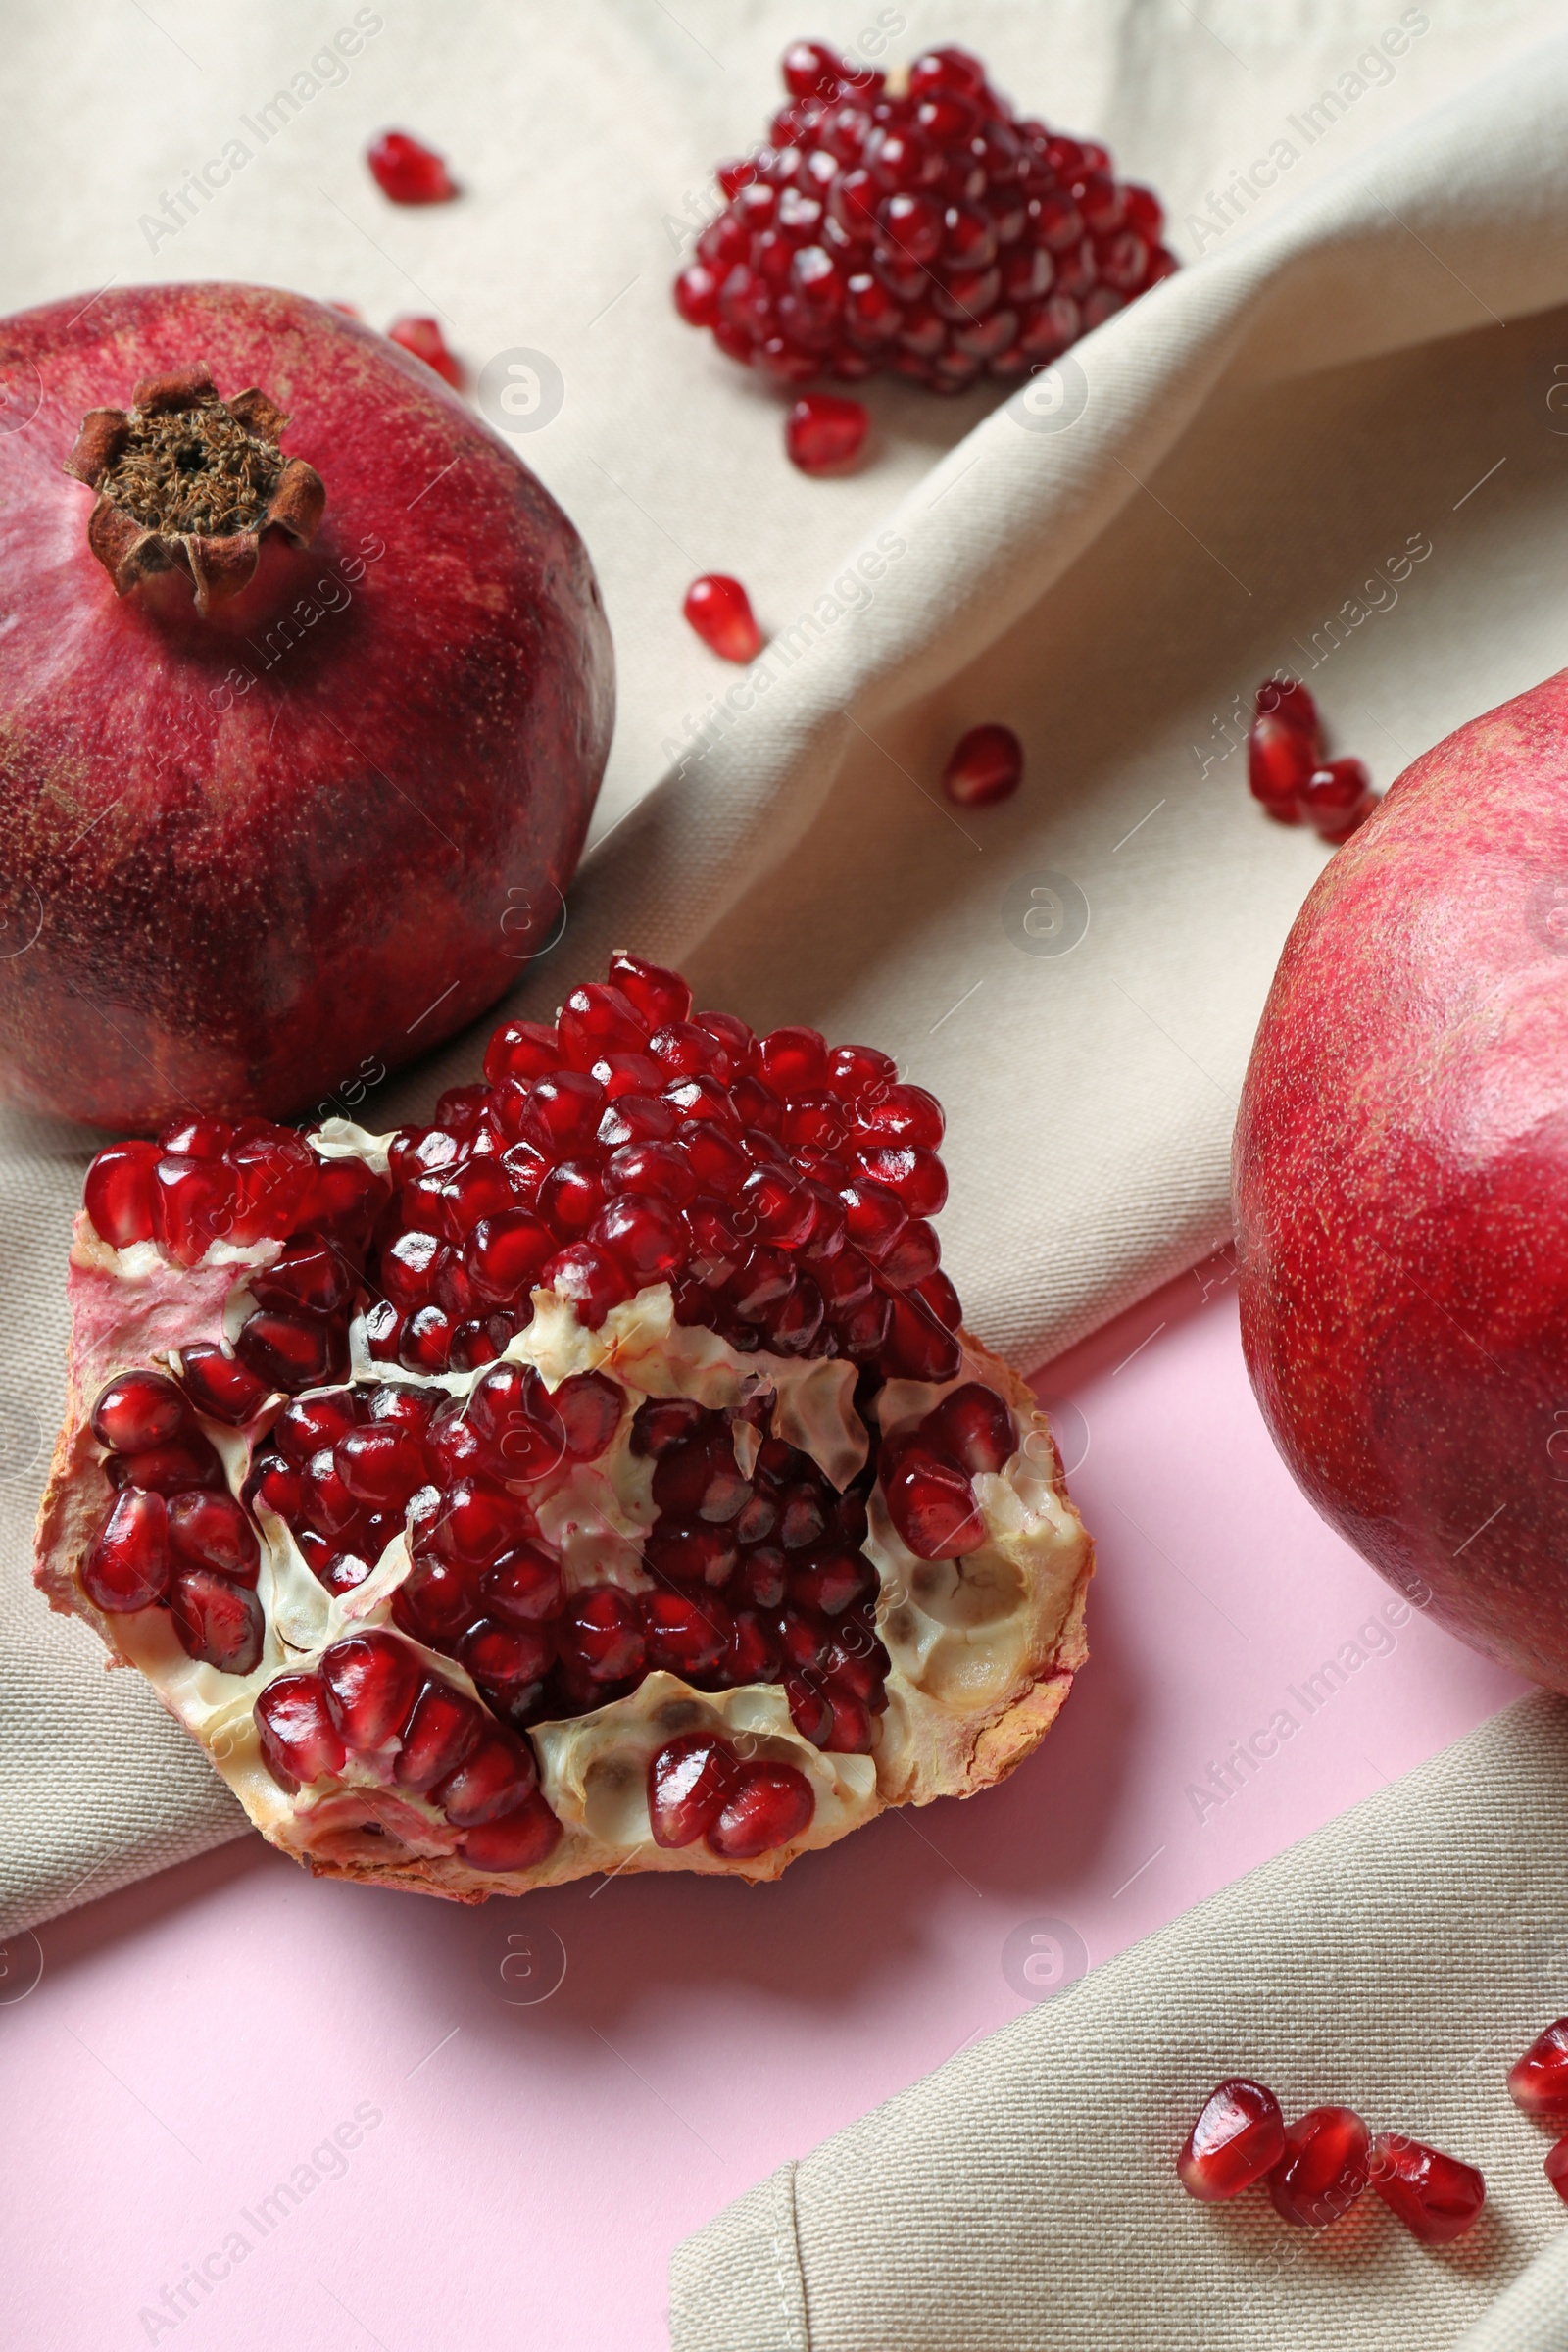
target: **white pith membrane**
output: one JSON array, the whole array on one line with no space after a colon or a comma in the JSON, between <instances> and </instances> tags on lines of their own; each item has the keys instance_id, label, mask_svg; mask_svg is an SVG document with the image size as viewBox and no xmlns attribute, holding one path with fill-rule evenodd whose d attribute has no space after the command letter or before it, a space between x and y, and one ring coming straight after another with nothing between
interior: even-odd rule
<instances>
[{"instance_id":1,"label":"white pith membrane","mask_svg":"<svg viewBox=\"0 0 1568 2352\"><path fill-rule=\"evenodd\" d=\"M396 1742L290 1794L262 1761L253 1705L279 1672L312 1669L343 1635L386 1626L435 1677L485 1705L463 1664L393 1624L390 1600L412 1566L404 1534L390 1541L367 1581L334 1596L315 1578L284 1522L261 1506L253 1514L263 1552L258 1592L267 1627L260 1664L247 1676L227 1673L187 1656L165 1606L106 1615L82 1592L77 1570L112 1495L88 1415L105 1384L121 1372L149 1365L177 1374L181 1348L233 1335L250 1304L246 1274L282 1253L281 1240L240 1249L219 1242L190 1269L168 1264L151 1242L113 1249L79 1213L71 1257L72 1354L66 1415L39 1517L37 1581L55 1608L91 1622L117 1662L135 1666L203 1747L265 1837L317 1871L474 1901L602 1871L657 1868L772 1880L798 1852L829 1844L888 1805L970 1793L1004 1776L1044 1738L1087 1653L1082 1621L1093 1548L1068 1497L1052 1433L1029 1389L965 1332L959 1372L948 1383L888 1380L876 1400L882 1440L913 1428L950 1391L974 1380L997 1392L1015 1414L1020 1446L1001 1471L973 1476L985 1541L959 1559L921 1560L902 1544L875 1486L863 1549L880 1578L875 1628L892 1660L872 1753L827 1753L800 1734L778 1683L702 1691L662 1669L588 1714L529 1726L542 1793L564 1833L548 1857L524 1871L476 1870L458 1850L464 1835L430 1798L395 1785ZM651 1461L630 1449L631 1415L646 1397L685 1396L717 1410L768 1393L768 1432L809 1456L840 1493L868 1460L868 1434L855 1407L857 1367L844 1359L738 1352L712 1329L678 1324L667 1283L614 1306L594 1331L554 1291L534 1291L532 1318L499 1360L533 1365L550 1391L573 1373L604 1372L626 1392L627 1405L611 1445L595 1461L567 1463L530 1494L543 1536L562 1552L568 1593L589 1584L652 1590L639 1550L655 1517ZM809 1782L815 1808L808 1828L787 1844L745 1859L653 1842L647 1797L648 1763L667 1741L690 1732L720 1732L748 1762L790 1764ZM354 1386L381 1381L465 1398L492 1367L429 1376L370 1359L359 1315L350 1336ZM238 1497L254 1453L288 1399L279 1393L242 1431L194 1413L222 1459L230 1493ZM322 1157L356 1157L384 1173L389 1141L335 1119L307 1139Z\"/></svg>"}]
</instances>

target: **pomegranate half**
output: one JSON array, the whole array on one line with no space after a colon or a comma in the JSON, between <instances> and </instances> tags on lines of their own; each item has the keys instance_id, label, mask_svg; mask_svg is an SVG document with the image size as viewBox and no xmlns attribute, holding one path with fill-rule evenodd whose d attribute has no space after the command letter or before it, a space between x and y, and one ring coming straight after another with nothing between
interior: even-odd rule
<instances>
[{"instance_id":1,"label":"pomegranate half","mask_svg":"<svg viewBox=\"0 0 1568 2352\"><path fill-rule=\"evenodd\" d=\"M317 1870L466 1899L626 1866L768 1878L895 1803L971 1792L1005 1775L1046 1734L1081 1662L1091 1546L1067 1496L1055 1446L1027 1388L965 1334L930 1218L946 1197L940 1106L881 1054L792 1027L760 1038L727 1013L696 1013L679 976L618 954L606 984L575 988L553 1026L509 1021L491 1039L484 1081L443 1095L431 1124L377 1137L336 1118L306 1136L263 1122L185 1117L154 1142L107 1146L90 1169L71 1258L72 1364L67 1413L39 1521L38 1582L54 1606L85 1618L201 1742L265 1835Z\"/></svg>"},{"instance_id":2,"label":"pomegranate half","mask_svg":"<svg viewBox=\"0 0 1568 2352\"><path fill-rule=\"evenodd\" d=\"M613 710L611 645L592 568L572 525L530 471L424 366L340 313L288 293L231 284L125 288L35 309L0 322L0 366L13 389L0 462L0 1086L21 1104L122 1130L151 1131L180 1113L298 1113L434 1045L496 1001L557 926L604 765Z\"/></svg>"},{"instance_id":3,"label":"pomegranate half","mask_svg":"<svg viewBox=\"0 0 1568 2352\"><path fill-rule=\"evenodd\" d=\"M1544 1686L1568 1692L1568 671L1460 728L1414 762L1317 881L1291 933L1261 1020L1242 1099L1234 1164L1243 1343L1258 1401L1282 1453L1315 1505L1390 1581L1477 1647Z\"/></svg>"}]
</instances>

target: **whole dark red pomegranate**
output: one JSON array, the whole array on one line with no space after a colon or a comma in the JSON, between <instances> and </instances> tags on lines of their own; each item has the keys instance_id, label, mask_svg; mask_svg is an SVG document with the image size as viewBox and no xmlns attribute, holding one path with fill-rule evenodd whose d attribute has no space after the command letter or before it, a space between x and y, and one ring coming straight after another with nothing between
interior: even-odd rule
<instances>
[{"instance_id":1,"label":"whole dark red pomegranate","mask_svg":"<svg viewBox=\"0 0 1568 2352\"><path fill-rule=\"evenodd\" d=\"M1475 1646L1547 1687L1568 1692L1568 671L1458 730L1408 768L1369 822L1324 870L1292 931L1262 1019L1245 1088L1234 1154L1243 1338L1253 1386L1280 1449L1318 1509L1384 1573Z\"/></svg>"},{"instance_id":2,"label":"whole dark red pomegranate","mask_svg":"<svg viewBox=\"0 0 1568 2352\"><path fill-rule=\"evenodd\" d=\"M0 456L0 1084L23 1104L115 1127L150 1129L177 1114L301 1111L375 1062L392 1067L458 1029L500 996L558 922L606 758L613 705L611 645L592 568L572 525L527 468L423 365L341 314L286 292L203 283L120 290L46 306L0 322L0 366L14 391Z\"/></svg>"}]
</instances>

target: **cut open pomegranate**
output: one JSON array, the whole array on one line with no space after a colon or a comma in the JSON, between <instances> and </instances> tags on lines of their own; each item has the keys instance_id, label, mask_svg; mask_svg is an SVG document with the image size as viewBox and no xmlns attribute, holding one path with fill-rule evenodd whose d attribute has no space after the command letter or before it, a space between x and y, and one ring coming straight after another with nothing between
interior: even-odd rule
<instances>
[{"instance_id":1,"label":"cut open pomegranate","mask_svg":"<svg viewBox=\"0 0 1568 2352\"><path fill-rule=\"evenodd\" d=\"M1090 1551L1030 1392L962 1331L930 1216L944 1199L941 1107L880 1054L794 1026L760 1037L729 1013L697 1011L679 975L617 954L604 982L575 987L552 1025L509 1020L490 1039L483 1082L449 1089L427 1123L377 1138L338 1118L304 1136L255 1120L183 1119L144 1146L110 1146L92 1165L72 1256L72 1396L40 1520L38 1580L55 1606L85 1616L201 1740L269 1838L318 1869L468 1899L623 1865L768 1876L894 1803L973 1791L1005 1774L1044 1736L1079 1665Z\"/></svg>"}]
</instances>

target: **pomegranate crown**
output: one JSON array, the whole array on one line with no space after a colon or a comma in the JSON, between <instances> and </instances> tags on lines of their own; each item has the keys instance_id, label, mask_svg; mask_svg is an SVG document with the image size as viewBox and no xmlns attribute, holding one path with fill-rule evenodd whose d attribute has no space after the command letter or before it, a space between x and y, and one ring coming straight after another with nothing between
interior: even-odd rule
<instances>
[{"instance_id":1,"label":"pomegranate crown","mask_svg":"<svg viewBox=\"0 0 1568 2352\"><path fill-rule=\"evenodd\" d=\"M275 527L299 547L312 542L326 506L324 485L313 466L278 447L288 415L258 387L221 401L205 363L136 383L130 411L103 407L87 412L64 470L98 493L88 524L87 543L122 596L154 573L180 569L191 581L199 613L239 593L256 573L262 532Z\"/></svg>"}]
</instances>

